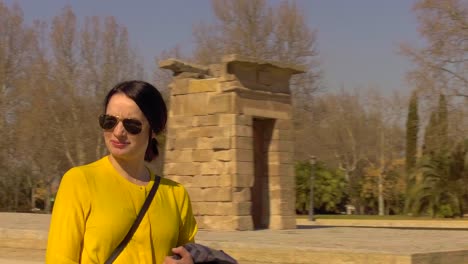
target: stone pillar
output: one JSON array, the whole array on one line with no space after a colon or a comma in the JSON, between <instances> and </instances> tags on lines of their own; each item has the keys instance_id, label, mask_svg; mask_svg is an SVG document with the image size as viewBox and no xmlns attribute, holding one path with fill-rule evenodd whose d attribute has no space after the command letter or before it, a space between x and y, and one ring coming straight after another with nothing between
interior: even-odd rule
<instances>
[{"instance_id":1,"label":"stone pillar","mask_svg":"<svg viewBox=\"0 0 468 264\"><path fill-rule=\"evenodd\" d=\"M295 228L295 186L294 182L291 101L289 87L289 79L294 74L303 72L302 68L257 60L234 55L224 56L221 63L207 67L185 63L181 61L172 59L160 62L160 67L174 71L174 79L170 86L169 119L168 123L164 172L164 176L182 183L187 189L191 197L196 217L200 228L224 230L253 230L251 189L255 180L252 125L254 118L266 118L274 120L274 126L268 148L267 161L269 209L269 228L278 229Z\"/></svg>"}]
</instances>

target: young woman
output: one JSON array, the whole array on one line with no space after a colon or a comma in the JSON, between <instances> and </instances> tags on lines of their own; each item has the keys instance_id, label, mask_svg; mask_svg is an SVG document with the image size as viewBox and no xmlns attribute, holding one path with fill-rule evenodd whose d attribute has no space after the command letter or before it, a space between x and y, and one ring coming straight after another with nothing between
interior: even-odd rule
<instances>
[{"instance_id":1,"label":"young woman","mask_svg":"<svg viewBox=\"0 0 468 264\"><path fill-rule=\"evenodd\" d=\"M88 165L75 167L66 172L61 181L51 219L46 258L46 263L104 263L127 234L157 177L145 165L144 161L150 161L158 155L156 135L165 129L167 117L167 109L160 93L151 84L140 81L127 81L118 84L106 95L103 114L98 118L103 131L104 140L110 154ZM194 241L197 225L192 212L190 199L184 187L173 181L162 178L159 188L133 237L114 263L149 263L166 264L177 263L186 264L193 263L191 256L182 245ZM176 260L169 256L179 254L182 259Z\"/></svg>"}]
</instances>

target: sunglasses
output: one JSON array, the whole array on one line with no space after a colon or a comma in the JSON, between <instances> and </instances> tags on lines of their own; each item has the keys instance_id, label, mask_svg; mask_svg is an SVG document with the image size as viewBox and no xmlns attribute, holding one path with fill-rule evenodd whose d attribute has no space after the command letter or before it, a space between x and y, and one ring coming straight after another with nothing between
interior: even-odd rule
<instances>
[{"instance_id":1,"label":"sunglasses","mask_svg":"<svg viewBox=\"0 0 468 264\"><path fill-rule=\"evenodd\" d=\"M123 119L121 119L118 117L106 114L103 114L99 116L99 123L102 129L106 130L110 130L114 128L118 123L120 121L121 121L126 131L134 135L139 134L142 130L142 125L141 121L134 119L127 118Z\"/></svg>"}]
</instances>

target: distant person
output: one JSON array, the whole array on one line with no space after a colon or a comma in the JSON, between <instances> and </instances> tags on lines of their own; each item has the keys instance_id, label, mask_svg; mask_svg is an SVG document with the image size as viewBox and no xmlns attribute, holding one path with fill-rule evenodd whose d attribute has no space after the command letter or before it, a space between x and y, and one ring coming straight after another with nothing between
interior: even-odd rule
<instances>
[{"instance_id":1,"label":"distant person","mask_svg":"<svg viewBox=\"0 0 468 264\"><path fill-rule=\"evenodd\" d=\"M102 129L105 143L110 154L90 164L73 168L66 172L60 184L52 213L46 257L46 263L105 263L128 233L153 186L160 180L159 187L146 213L128 243L116 258L114 263L123 263L192 264L193 260L190 254L182 245L193 241L198 229L192 210L190 199L184 187L176 182L157 176L145 166L144 161L151 161L159 155L156 137L165 128L167 117L167 108L158 90L150 84L142 81L127 81L118 84L108 92L104 102L104 113L99 118L99 123ZM180 259L169 257L175 254L179 255Z\"/></svg>"}]
</instances>

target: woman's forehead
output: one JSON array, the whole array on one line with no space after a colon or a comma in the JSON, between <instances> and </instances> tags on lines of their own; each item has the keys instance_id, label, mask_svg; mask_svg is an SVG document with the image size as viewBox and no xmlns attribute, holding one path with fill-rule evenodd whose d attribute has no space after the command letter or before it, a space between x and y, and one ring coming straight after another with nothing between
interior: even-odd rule
<instances>
[{"instance_id":1,"label":"woman's forehead","mask_svg":"<svg viewBox=\"0 0 468 264\"><path fill-rule=\"evenodd\" d=\"M121 93L116 93L118 94L115 94L111 97L107 106L106 112L109 114L117 115L120 117L142 117L144 116L138 106L132 99Z\"/></svg>"}]
</instances>

